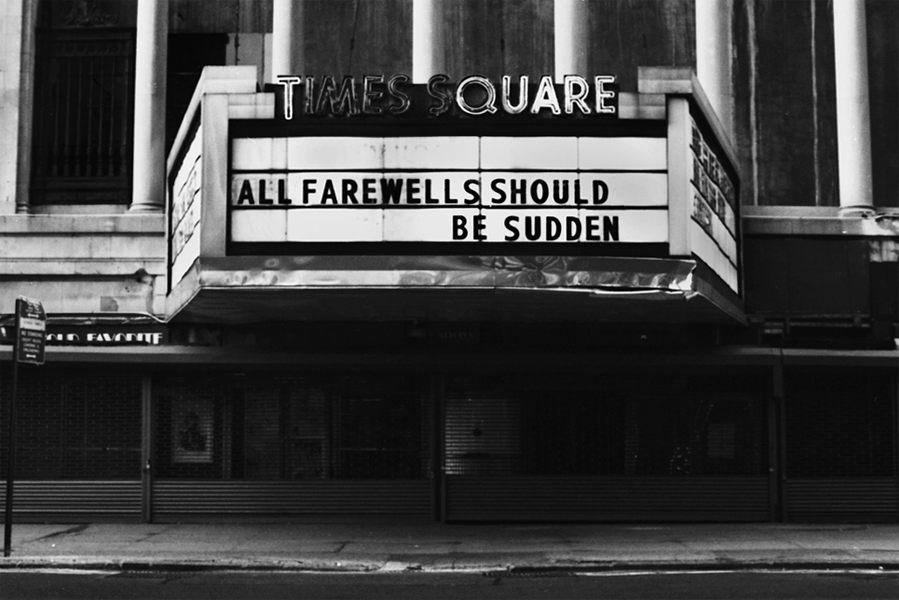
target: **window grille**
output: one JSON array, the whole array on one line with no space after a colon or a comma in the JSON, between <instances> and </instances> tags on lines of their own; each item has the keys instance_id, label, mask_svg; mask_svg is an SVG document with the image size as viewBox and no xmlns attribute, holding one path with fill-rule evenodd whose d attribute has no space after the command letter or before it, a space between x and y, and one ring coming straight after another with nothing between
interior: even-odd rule
<instances>
[{"instance_id":1,"label":"window grille","mask_svg":"<svg viewBox=\"0 0 899 600\"><path fill-rule=\"evenodd\" d=\"M110 29L39 31L36 61L33 152L32 202L36 204L75 203L127 203L130 199L134 64L134 35L132 30Z\"/></svg>"},{"instance_id":2,"label":"window grille","mask_svg":"<svg viewBox=\"0 0 899 600\"><path fill-rule=\"evenodd\" d=\"M98 374L67 370L53 370L46 366L35 368L20 366L18 396L16 406L16 480L138 479L141 475L141 377L134 375L104 372L101 378ZM0 392L0 409L3 415L0 435L4 441L0 450L0 462L5 478L8 428L6 413L11 392L10 369L4 369Z\"/></svg>"},{"instance_id":3,"label":"window grille","mask_svg":"<svg viewBox=\"0 0 899 600\"><path fill-rule=\"evenodd\" d=\"M884 370L855 368L843 369L792 368L785 372L785 403L787 475L794 478L889 477L896 475L896 422L895 375Z\"/></svg>"}]
</instances>

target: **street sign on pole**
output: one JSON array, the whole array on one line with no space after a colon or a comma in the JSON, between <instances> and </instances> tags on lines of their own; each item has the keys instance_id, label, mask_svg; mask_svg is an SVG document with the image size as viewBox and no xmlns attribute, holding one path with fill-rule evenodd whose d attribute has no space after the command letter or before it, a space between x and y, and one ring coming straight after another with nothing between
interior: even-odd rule
<instances>
[{"instance_id":1,"label":"street sign on pole","mask_svg":"<svg viewBox=\"0 0 899 600\"><path fill-rule=\"evenodd\" d=\"M17 299L16 306L17 339L16 344L16 360L21 363L27 363L39 365L44 363L46 323L46 316L40 301L21 297Z\"/></svg>"},{"instance_id":2,"label":"street sign on pole","mask_svg":"<svg viewBox=\"0 0 899 600\"><path fill-rule=\"evenodd\" d=\"M5 496L4 557L9 557L11 552L11 535L16 443L15 442L15 407L18 383L18 366L20 362L40 365L44 363L44 355L46 331L46 315L40 301L21 297L16 300L15 312L17 329L13 359L12 393L8 403L8 433L7 476Z\"/></svg>"}]
</instances>

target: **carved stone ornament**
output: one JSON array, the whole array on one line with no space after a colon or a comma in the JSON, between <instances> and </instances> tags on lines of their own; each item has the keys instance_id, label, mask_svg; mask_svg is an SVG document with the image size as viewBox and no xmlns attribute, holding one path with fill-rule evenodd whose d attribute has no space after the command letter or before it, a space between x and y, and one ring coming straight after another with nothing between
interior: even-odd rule
<instances>
[{"instance_id":1,"label":"carved stone ornament","mask_svg":"<svg viewBox=\"0 0 899 600\"><path fill-rule=\"evenodd\" d=\"M62 25L73 27L104 27L113 26L117 24L119 20L118 16L111 13L95 0L73 0L69 11L61 19Z\"/></svg>"}]
</instances>

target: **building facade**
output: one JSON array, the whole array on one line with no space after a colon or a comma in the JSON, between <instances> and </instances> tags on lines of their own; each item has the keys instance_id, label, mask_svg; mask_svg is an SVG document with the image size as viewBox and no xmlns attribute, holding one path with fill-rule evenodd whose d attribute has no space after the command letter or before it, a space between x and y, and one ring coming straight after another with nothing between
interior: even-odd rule
<instances>
[{"instance_id":1,"label":"building facade","mask_svg":"<svg viewBox=\"0 0 899 600\"><path fill-rule=\"evenodd\" d=\"M19 366L14 512L20 520L123 519L153 521L229 518L408 518L449 521L899 521L899 89L899 3L857 0L354 0L13 0L2 8L0 204L0 385L2 464L7 471L14 302L20 296L41 300L48 314L46 364Z\"/></svg>"}]
</instances>

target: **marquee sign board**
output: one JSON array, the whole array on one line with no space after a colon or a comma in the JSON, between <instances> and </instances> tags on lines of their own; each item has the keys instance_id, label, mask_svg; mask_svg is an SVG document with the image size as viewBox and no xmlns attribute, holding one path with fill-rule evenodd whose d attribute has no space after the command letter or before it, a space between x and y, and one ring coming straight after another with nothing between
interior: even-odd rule
<instances>
[{"instance_id":1,"label":"marquee sign board","mask_svg":"<svg viewBox=\"0 0 899 600\"><path fill-rule=\"evenodd\" d=\"M736 214L738 198L732 176L728 172L702 132L695 119L691 117L690 157L691 171L690 180L693 205L691 229L692 249L698 256L715 269L735 292L738 288L738 269L739 259L737 239L738 224Z\"/></svg>"},{"instance_id":2,"label":"marquee sign board","mask_svg":"<svg viewBox=\"0 0 899 600\"><path fill-rule=\"evenodd\" d=\"M170 236L169 241L172 260L172 279L177 282L200 254L200 220L202 200L202 142L203 134L202 125L198 124L186 149L179 169L175 175L171 186L170 223Z\"/></svg>"},{"instance_id":3,"label":"marquee sign board","mask_svg":"<svg viewBox=\"0 0 899 600\"><path fill-rule=\"evenodd\" d=\"M230 141L229 224L228 244L239 252L241 245L263 250L266 244L333 244L332 252L348 251L345 244L366 244L366 253L377 252L378 243L402 243L427 254L429 244L454 244L462 252L478 251L471 244L599 244L618 243L667 243L666 139L622 130L616 136L601 127L618 118L618 92L613 75L568 76L558 85L549 76L532 81L526 76L494 82L479 76L468 76L455 83L446 75L435 75L426 85L412 86L404 75L344 79L278 76L278 126L268 135L233 133ZM567 131L547 129L547 120L568 120ZM353 125L347 136L338 128L349 120ZM404 123L403 134L395 134L397 123ZM579 128L570 127L572 119L578 119Z\"/></svg>"},{"instance_id":4,"label":"marquee sign board","mask_svg":"<svg viewBox=\"0 0 899 600\"><path fill-rule=\"evenodd\" d=\"M545 242L667 242L667 196L665 139L657 138L444 136L440 137L311 137L233 138L230 201L232 242Z\"/></svg>"}]
</instances>

